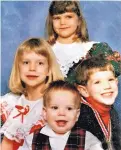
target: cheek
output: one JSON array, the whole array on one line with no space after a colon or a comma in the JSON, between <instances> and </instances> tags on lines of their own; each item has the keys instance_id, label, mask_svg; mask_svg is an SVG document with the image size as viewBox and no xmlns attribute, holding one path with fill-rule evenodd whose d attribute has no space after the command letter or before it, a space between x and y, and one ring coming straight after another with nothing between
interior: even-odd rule
<instances>
[{"instance_id":1,"label":"cheek","mask_svg":"<svg viewBox=\"0 0 121 150\"><path fill-rule=\"evenodd\" d=\"M58 22L53 21L53 26L54 30L58 25Z\"/></svg>"},{"instance_id":2,"label":"cheek","mask_svg":"<svg viewBox=\"0 0 121 150\"><path fill-rule=\"evenodd\" d=\"M23 71L25 70L20 68L19 70L20 76L24 74L25 71Z\"/></svg>"},{"instance_id":3,"label":"cheek","mask_svg":"<svg viewBox=\"0 0 121 150\"><path fill-rule=\"evenodd\" d=\"M20 65L19 68L19 72L22 73L26 72L28 69L27 68L29 67L25 66L27 67L23 66Z\"/></svg>"},{"instance_id":4,"label":"cheek","mask_svg":"<svg viewBox=\"0 0 121 150\"><path fill-rule=\"evenodd\" d=\"M77 119L77 113L74 113L74 112L68 116L70 119L70 120L75 122Z\"/></svg>"},{"instance_id":5,"label":"cheek","mask_svg":"<svg viewBox=\"0 0 121 150\"><path fill-rule=\"evenodd\" d=\"M37 73L43 74L41 73L45 74L48 74L49 72L49 68L48 67L44 67L42 68L38 67L37 71L39 72Z\"/></svg>"},{"instance_id":6,"label":"cheek","mask_svg":"<svg viewBox=\"0 0 121 150\"><path fill-rule=\"evenodd\" d=\"M58 22L57 22L53 24L53 30L58 33L59 31L60 26Z\"/></svg>"},{"instance_id":7,"label":"cheek","mask_svg":"<svg viewBox=\"0 0 121 150\"><path fill-rule=\"evenodd\" d=\"M71 23L76 29L79 24L79 21L77 20L73 21Z\"/></svg>"},{"instance_id":8,"label":"cheek","mask_svg":"<svg viewBox=\"0 0 121 150\"><path fill-rule=\"evenodd\" d=\"M115 93L119 94L118 93L118 85L116 85L118 84L114 85L114 89Z\"/></svg>"}]
</instances>

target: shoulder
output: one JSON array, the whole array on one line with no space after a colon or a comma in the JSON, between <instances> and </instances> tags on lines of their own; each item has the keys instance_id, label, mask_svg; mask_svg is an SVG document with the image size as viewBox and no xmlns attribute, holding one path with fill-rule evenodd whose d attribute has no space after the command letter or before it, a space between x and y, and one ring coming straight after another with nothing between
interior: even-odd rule
<instances>
[{"instance_id":1,"label":"shoulder","mask_svg":"<svg viewBox=\"0 0 121 150\"><path fill-rule=\"evenodd\" d=\"M92 109L92 108L87 105L83 103L82 102L80 110L81 114L82 114L82 113L86 115L87 113L89 116L94 115L94 113Z\"/></svg>"},{"instance_id":2,"label":"shoulder","mask_svg":"<svg viewBox=\"0 0 121 150\"><path fill-rule=\"evenodd\" d=\"M90 124L91 124L96 121L96 119L93 111L92 108L87 105L82 103L81 106L80 111L80 115L78 121L81 125L89 127L87 126Z\"/></svg>"},{"instance_id":3,"label":"shoulder","mask_svg":"<svg viewBox=\"0 0 121 150\"><path fill-rule=\"evenodd\" d=\"M5 102L10 103L12 104L15 100L15 103L18 98L19 100L20 95L19 95L12 93L8 93L2 96L1 97L1 102Z\"/></svg>"},{"instance_id":4,"label":"shoulder","mask_svg":"<svg viewBox=\"0 0 121 150\"><path fill-rule=\"evenodd\" d=\"M6 99L10 100L13 99L17 99L21 96L16 94L9 92L11 93L4 94L6 95L1 96L1 99Z\"/></svg>"},{"instance_id":5,"label":"shoulder","mask_svg":"<svg viewBox=\"0 0 121 150\"><path fill-rule=\"evenodd\" d=\"M86 130L91 132L92 133L97 137L99 138L97 139L103 139L104 136L99 124L97 119L96 118L94 111L93 112L92 108L85 104L82 104L81 106L79 119L78 120L78 124L79 124L81 128L86 129Z\"/></svg>"}]
</instances>

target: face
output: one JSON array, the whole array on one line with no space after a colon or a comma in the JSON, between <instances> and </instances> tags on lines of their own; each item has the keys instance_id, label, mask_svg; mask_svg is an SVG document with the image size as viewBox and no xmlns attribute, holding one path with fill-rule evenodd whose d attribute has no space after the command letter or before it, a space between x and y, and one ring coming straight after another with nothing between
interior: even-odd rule
<instances>
[{"instance_id":1,"label":"face","mask_svg":"<svg viewBox=\"0 0 121 150\"><path fill-rule=\"evenodd\" d=\"M96 100L101 103L107 105L112 105L115 101L116 97L118 93L118 82L116 78L114 76L112 72L113 71L98 71L100 72L96 72L91 75L86 87L86 91L88 95L86 96L90 96L95 100Z\"/></svg>"},{"instance_id":2,"label":"face","mask_svg":"<svg viewBox=\"0 0 121 150\"><path fill-rule=\"evenodd\" d=\"M73 12L67 12L62 14L56 15L54 15L53 18L53 26L54 30L58 35L58 39L60 42L64 40L69 41L67 40L72 40L75 35L76 30L79 23L79 20L77 14Z\"/></svg>"},{"instance_id":3,"label":"face","mask_svg":"<svg viewBox=\"0 0 121 150\"><path fill-rule=\"evenodd\" d=\"M75 97L73 93L69 91L64 91L60 90L62 91L55 91L51 93L51 98L50 102L46 108L44 108L44 116L48 123L52 129L56 134L64 134L70 130L74 125L78 118L80 112L75 105L74 99Z\"/></svg>"},{"instance_id":4,"label":"face","mask_svg":"<svg viewBox=\"0 0 121 150\"><path fill-rule=\"evenodd\" d=\"M34 87L41 85L39 84L44 84L45 82L46 76L48 75L49 65L48 67L48 62L47 58L39 54L37 54L34 52L24 52L19 63L19 67L20 75L21 80L27 85L25 86Z\"/></svg>"}]
</instances>

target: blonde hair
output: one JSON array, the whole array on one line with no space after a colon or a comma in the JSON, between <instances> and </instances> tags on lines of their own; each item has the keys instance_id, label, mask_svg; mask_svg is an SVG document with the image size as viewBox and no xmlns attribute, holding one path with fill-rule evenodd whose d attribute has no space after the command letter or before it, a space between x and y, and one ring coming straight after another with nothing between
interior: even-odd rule
<instances>
[{"instance_id":1,"label":"blonde hair","mask_svg":"<svg viewBox=\"0 0 121 150\"><path fill-rule=\"evenodd\" d=\"M60 79L64 79L63 78L62 74L59 68L59 66L56 60L56 58L50 46L44 39L40 38L31 38L26 40L18 47L18 48L15 55L13 65L11 72L10 78L9 81L9 88L13 93L18 94L23 94L25 89L24 85L21 80L20 76L19 67L20 57L22 56L23 52L36 52L34 53L39 54L47 58L49 67L49 70L50 74L48 75L48 79L46 83L45 82L45 87L47 87L50 82Z\"/></svg>"},{"instance_id":2,"label":"blonde hair","mask_svg":"<svg viewBox=\"0 0 121 150\"><path fill-rule=\"evenodd\" d=\"M78 109L80 109L81 101L81 97L79 92L75 86L66 81L61 80L58 80L51 82L49 86L46 90L44 94L43 99L44 100L43 103L44 107L47 107L49 103L52 99L52 96L51 96L53 92L60 91L68 91L72 93L73 93L74 97L75 108L76 107Z\"/></svg>"},{"instance_id":3,"label":"blonde hair","mask_svg":"<svg viewBox=\"0 0 121 150\"><path fill-rule=\"evenodd\" d=\"M45 33L50 44L53 45L55 43L58 36L54 30L53 27L52 19L53 15L61 14L67 12L72 12L76 13L80 22L78 26L76 31L76 35L73 40L78 42L79 41L81 40L83 42L89 41L89 37L87 29L86 22L84 18L80 9L79 2L75 0L72 0L68 1L52 1L49 8L49 12L46 20L46 28Z\"/></svg>"}]
</instances>

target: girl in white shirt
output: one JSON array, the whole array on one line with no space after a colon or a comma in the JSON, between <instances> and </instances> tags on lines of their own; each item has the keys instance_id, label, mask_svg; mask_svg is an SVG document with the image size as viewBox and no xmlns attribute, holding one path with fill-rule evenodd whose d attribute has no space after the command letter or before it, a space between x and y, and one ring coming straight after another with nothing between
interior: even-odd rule
<instances>
[{"instance_id":1,"label":"girl in white shirt","mask_svg":"<svg viewBox=\"0 0 121 150\"><path fill-rule=\"evenodd\" d=\"M109 47L107 43L103 43L91 41L89 41L89 37L86 22L80 9L80 5L79 1L73 0L75 1L68 1L64 0L66 1L52 1L50 5L49 10L48 16L46 22L46 28L47 38L52 47L53 50L55 54L60 65L61 70L64 76L70 78L70 80L73 80L70 74L70 73L73 69L74 66L80 61L85 58L88 52L89 54L92 49L95 50L95 46L100 48L99 49L96 53L96 56L98 53L102 53L105 55L112 55L113 53L112 49ZM106 48L103 52L103 47L104 49L106 46Z\"/></svg>"},{"instance_id":2,"label":"girl in white shirt","mask_svg":"<svg viewBox=\"0 0 121 150\"><path fill-rule=\"evenodd\" d=\"M9 93L3 96L2 97L0 102L1 106L1 116L2 120L4 123L0 130L0 133L4 133L4 137L2 141L2 149L7 150L18 150L16 149L23 150L31 150L31 146L33 134L32 133L38 128L42 128L45 123L43 120L42 113L43 99L43 95L45 90L48 86L51 81L54 81L58 79L63 79L63 77L61 73L57 62L55 56L48 43L44 40L40 38L30 38L25 41L19 46L15 55L15 57L11 73L9 82L9 86L11 93Z\"/></svg>"}]
</instances>

